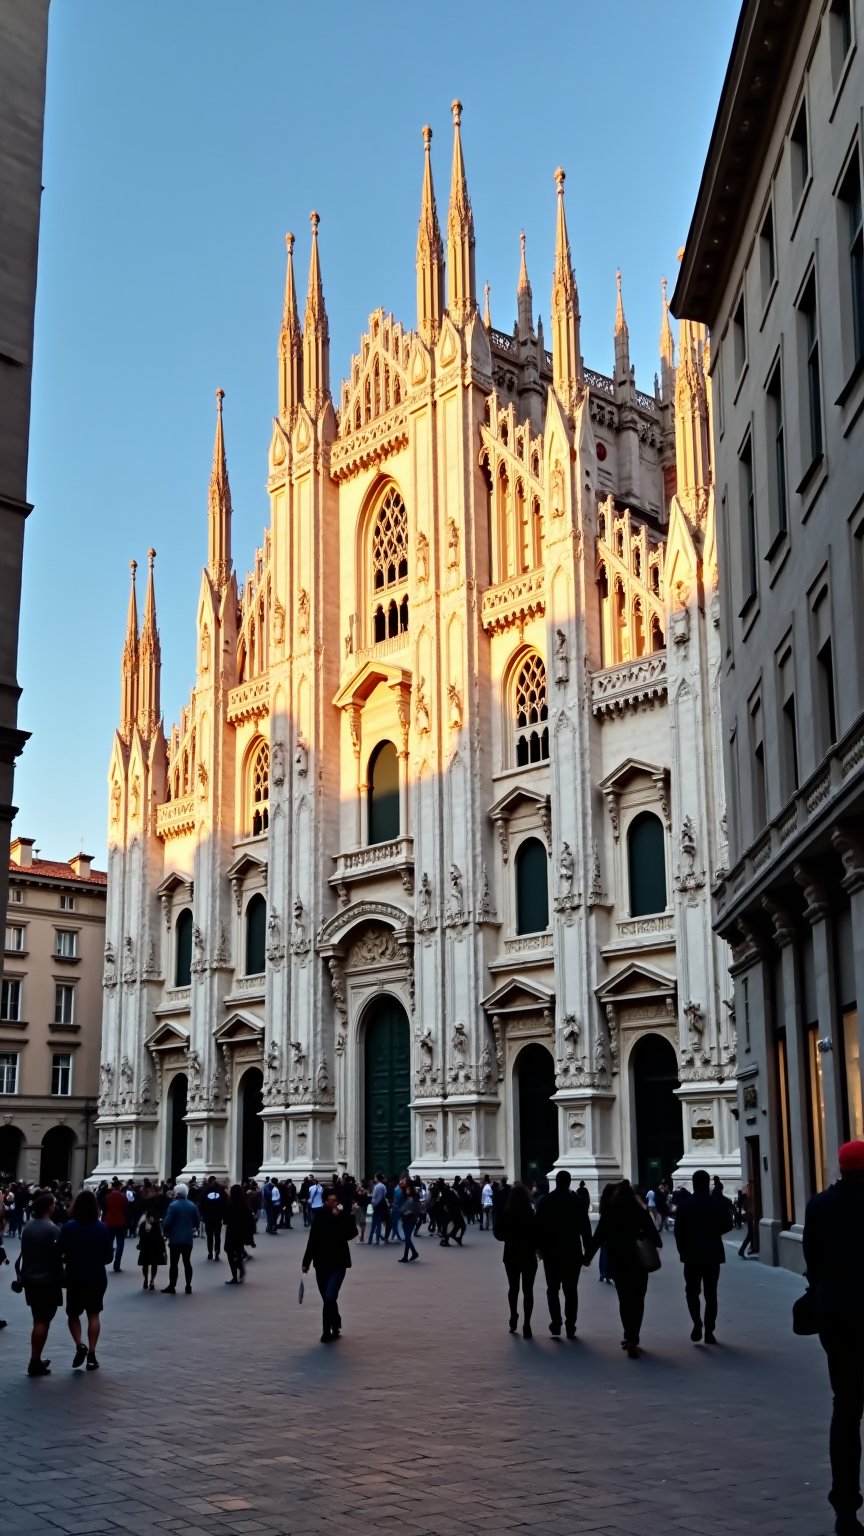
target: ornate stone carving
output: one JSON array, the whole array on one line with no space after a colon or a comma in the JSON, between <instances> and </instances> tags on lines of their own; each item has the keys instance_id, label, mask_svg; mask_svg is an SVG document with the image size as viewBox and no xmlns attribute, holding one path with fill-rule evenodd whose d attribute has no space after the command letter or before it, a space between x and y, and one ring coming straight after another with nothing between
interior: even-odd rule
<instances>
[{"instance_id":1,"label":"ornate stone carving","mask_svg":"<svg viewBox=\"0 0 864 1536\"><path fill-rule=\"evenodd\" d=\"M208 968L205 950L205 942L203 932L196 923L193 927L193 959L191 963L191 972L196 975L199 982L203 980Z\"/></svg>"},{"instance_id":2,"label":"ornate stone carving","mask_svg":"<svg viewBox=\"0 0 864 1536\"><path fill-rule=\"evenodd\" d=\"M598 846L596 840L593 843L591 879L588 895L588 906L603 905L606 899L602 884Z\"/></svg>"},{"instance_id":3,"label":"ornate stone carving","mask_svg":"<svg viewBox=\"0 0 864 1536\"><path fill-rule=\"evenodd\" d=\"M449 517L448 522L447 553L447 565L450 570L457 569L459 562L459 530L454 517Z\"/></svg>"},{"instance_id":4,"label":"ornate stone carving","mask_svg":"<svg viewBox=\"0 0 864 1536\"><path fill-rule=\"evenodd\" d=\"M552 849L551 797L546 794L538 806L538 815L547 849L551 856Z\"/></svg>"},{"instance_id":5,"label":"ornate stone carving","mask_svg":"<svg viewBox=\"0 0 864 1536\"><path fill-rule=\"evenodd\" d=\"M500 817L495 820L495 825L498 835L502 853L502 858L505 865L509 862L509 831L507 821L504 817Z\"/></svg>"},{"instance_id":6,"label":"ornate stone carving","mask_svg":"<svg viewBox=\"0 0 864 1536\"><path fill-rule=\"evenodd\" d=\"M696 862L698 847L693 819L688 815L683 820L679 835L679 843L682 859L675 877L676 888L680 891L693 893L705 885L706 877L704 867L701 871L696 869Z\"/></svg>"},{"instance_id":7,"label":"ornate stone carving","mask_svg":"<svg viewBox=\"0 0 864 1536\"><path fill-rule=\"evenodd\" d=\"M450 896L447 920L447 926L462 925L466 920L465 916L462 875L461 871L456 864L451 863L449 876Z\"/></svg>"},{"instance_id":8,"label":"ornate stone carving","mask_svg":"<svg viewBox=\"0 0 864 1536\"><path fill-rule=\"evenodd\" d=\"M450 729L460 729L462 725L462 702L460 694L454 684L450 683L447 687L448 705L448 721Z\"/></svg>"},{"instance_id":9,"label":"ornate stone carving","mask_svg":"<svg viewBox=\"0 0 864 1536\"><path fill-rule=\"evenodd\" d=\"M487 867L484 861L481 866L481 881L480 898L477 916L480 922L495 920L495 914L492 904Z\"/></svg>"},{"instance_id":10,"label":"ornate stone carving","mask_svg":"<svg viewBox=\"0 0 864 1536\"><path fill-rule=\"evenodd\" d=\"M416 696L415 709L415 725L419 734L424 735L430 733L430 716L424 692L425 680L421 675L415 691Z\"/></svg>"},{"instance_id":11,"label":"ornate stone carving","mask_svg":"<svg viewBox=\"0 0 864 1536\"><path fill-rule=\"evenodd\" d=\"M422 932L430 932L435 925L432 913L432 890L428 875L424 870L421 879L417 902L417 922L418 930Z\"/></svg>"},{"instance_id":12,"label":"ornate stone carving","mask_svg":"<svg viewBox=\"0 0 864 1536\"><path fill-rule=\"evenodd\" d=\"M350 948L346 964L348 969L397 962L405 958L391 929L379 924L371 924L354 942Z\"/></svg>"},{"instance_id":13,"label":"ornate stone carving","mask_svg":"<svg viewBox=\"0 0 864 1536\"><path fill-rule=\"evenodd\" d=\"M495 1042L495 1051L497 1071L497 1077L499 1082L504 1080L505 1070L504 1043L504 1032L502 1020L499 1015L492 1015L492 1025Z\"/></svg>"},{"instance_id":14,"label":"ornate stone carving","mask_svg":"<svg viewBox=\"0 0 864 1536\"><path fill-rule=\"evenodd\" d=\"M307 636L309 632L309 598L305 589L301 589L298 596L297 607L297 624L299 636Z\"/></svg>"},{"instance_id":15,"label":"ornate stone carving","mask_svg":"<svg viewBox=\"0 0 864 1536\"><path fill-rule=\"evenodd\" d=\"M338 957L332 955L328 961L331 983L331 992L333 1003L339 1018L343 1026L347 1026L348 1018L347 1004L345 994L344 976L341 963Z\"/></svg>"},{"instance_id":16,"label":"ornate stone carving","mask_svg":"<svg viewBox=\"0 0 864 1536\"><path fill-rule=\"evenodd\" d=\"M100 1091L97 1104L100 1113L108 1108L112 1102L112 1094L114 1071L113 1065L109 1062L103 1062L100 1066Z\"/></svg>"},{"instance_id":17,"label":"ornate stone carving","mask_svg":"<svg viewBox=\"0 0 864 1536\"><path fill-rule=\"evenodd\" d=\"M268 935L266 949L266 957L273 969L278 970L285 955L285 947L282 941L280 919L276 909L272 907L268 919Z\"/></svg>"},{"instance_id":18,"label":"ornate stone carving","mask_svg":"<svg viewBox=\"0 0 864 1536\"><path fill-rule=\"evenodd\" d=\"M284 641L285 623L285 611L284 606L277 594L273 601L271 612L271 626L273 642L276 646L281 647Z\"/></svg>"},{"instance_id":19,"label":"ornate stone carving","mask_svg":"<svg viewBox=\"0 0 864 1536\"><path fill-rule=\"evenodd\" d=\"M123 980L128 985L134 985L136 978L134 944L131 936L127 934L124 939Z\"/></svg>"},{"instance_id":20,"label":"ornate stone carving","mask_svg":"<svg viewBox=\"0 0 864 1536\"><path fill-rule=\"evenodd\" d=\"M264 1100L269 1104L276 1102L280 1097L282 1088L281 1077L281 1048L276 1040L271 1040L265 1058L265 1081L263 1093Z\"/></svg>"},{"instance_id":21,"label":"ornate stone carving","mask_svg":"<svg viewBox=\"0 0 864 1536\"><path fill-rule=\"evenodd\" d=\"M710 1057L705 1048L704 1035L705 1026L704 1009L697 1003L691 1000L683 1005L682 1010L688 1025L688 1035L686 1055L687 1061L691 1063L698 1057L705 1063L709 1062Z\"/></svg>"},{"instance_id":22,"label":"ornate stone carving","mask_svg":"<svg viewBox=\"0 0 864 1536\"><path fill-rule=\"evenodd\" d=\"M149 981L160 979L160 972L156 956L156 949L155 940L151 938L149 942L147 959L142 971L142 979Z\"/></svg>"},{"instance_id":23,"label":"ornate stone carving","mask_svg":"<svg viewBox=\"0 0 864 1536\"><path fill-rule=\"evenodd\" d=\"M425 533L418 529L416 536L415 549L415 569L417 582L425 585L429 576L429 542Z\"/></svg>"},{"instance_id":24,"label":"ornate stone carving","mask_svg":"<svg viewBox=\"0 0 864 1536\"><path fill-rule=\"evenodd\" d=\"M285 750L283 741L277 738L273 743L271 748L270 777L272 784L279 788L284 784L285 774Z\"/></svg>"},{"instance_id":25,"label":"ornate stone carving","mask_svg":"<svg viewBox=\"0 0 864 1536\"><path fill-rule=\"evenodd\" d=\"M104 954L103 987L110 989L117 985L116 958L114 949L110 941L106 939Z\"/></svg>"},{"instance_id":26,"label":"ornate stone carving","mask_svg":"<svg viewBox=\"0 0 864 1536\"><path fill-rule=\"evenodd\" d=\"M293 914L293 926L291 944L292 953L299 957L308 954L310 946L305 922L303 918L304 910L302 900L298 898L294 901Z\"/></svg>"},{"instance_id":27,"label":"ornate stone carving","mask_svg":"<svg viewBox=\"0 0 864 1536\"><path fill-rule=\"evenodd\" d=\"M617 1074L619 1067L619 1021L616 1005L612 1003L607 1003L605 1010L609 1034L613 1074Z\"/></svg>"},{"instance_id":28,"label":"ornate stone carving","mask_svg":"<svg viewBox=\"0 0 864 1536\"><path fill-rule=\"evenodd\" d=\"M243 893L243 884L241 878L235 877L231 881L232 891L234 896L235 904L238 916L242 915Z\"/></svg>"},{"instance_id":29,"label":"ornate stone carving","mask_svg":"<svg viewBox=\"0 0 864 1536\"><path fill-rule=\"evenodd\" d=\"M558 627L556 634L554 657L554 670L555 682L560 686L565 686L569 680L569 657L565 632Z\"/></svg>"}]
</instances>

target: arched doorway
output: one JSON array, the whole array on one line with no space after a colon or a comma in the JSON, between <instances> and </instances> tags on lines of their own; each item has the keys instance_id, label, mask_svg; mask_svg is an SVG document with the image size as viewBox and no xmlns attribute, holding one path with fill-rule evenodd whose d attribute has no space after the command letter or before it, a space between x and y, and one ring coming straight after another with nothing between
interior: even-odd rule
<instances>
[{"instance_id":1,"label":"arched doorway","mask_svg":"<svg viewBox=\"0 0 864 1536\"><path fill-rule=\"evenodd\" d=\"M44 1185L49 1184L55 1180L65 1182L70 1178L72 1154L76 1139L74 1132L67 1126L54 1126L48 1130L42 1140L40 1164L40 1184Z\"/></svg>"},{"instance_id":2,"label":"arched doorway","mask_svg":"<svg viewBox=\"0 0 864 1536\"><path fill-rule=\"evenodd\" d=\"M411 1162L411 1124L408 1106L411 1096L410 1029L406 1011L395 998L385 995L376 1000L368 1014L365 1031L365 1171L368 1177L381 1170L385 1175L401 1173Z\"/></svg>"},{"instance_id":3,"label":"arched doorway","mask_svg":"<svg viewBox=\"0 0 864 1536\"><path fill-rule=\"evenodd\" d=\"M263 1104L263 1075L260 1069L253 1067L246 1071L241 1080L239 1093L241 1124L241 1176L243 1180L257 1175L263 1161L264 1127L260 1115Z\"/></svg>"},{"instance_id":4,"label":"arched doorway","mask_svg":"<svg viewBox=\"0 0 864 1536\"><path fill-rule=\"evenodd\" d=\"M168 1124L168 1166L167 1175L169 1179L176 1179L182 1170L187 1160L187 1128L186 1124L188 1081L186 1075L181 1073L174 1077L169 1089L168 1100L169 1109Z\"/></svg>"},{"instance_id":5,"label":"arched doorway","mask_svg":"<svg viewBox=\"0 0 864 1536\"><path fill-rule=\"evenodd\" d=\"M631 1056L631 1078L634 1096L636 1139L636 1163L638 1182L643 1189L650 1188L663 1177L669 1180L684 1151L682 1109L674 1091L680 1086L675 1049L667 1038L657 1033L642 1036L635 1044Z\"/></svg>"},{"instance_id":6,"label":"arched doorway","mask_svg":"<svg viewBox=\"0 0 864 1536\"><path fill-rule=\"evenodd\" d=\"M4 1125L0 1130L0 1181L13 1180L17 1177L19 1160L24 1138L23 1132L17 1128L10 1125Z\"/></svg>"},{"instance_id":7,"label":"arched doorway","mask_svg":"<svg viewBox=\"0 0 864 1536\"><path fill-rule=\"evenodd\" d=\"M548 1175L559 1155L557 1106L551 1100L556 1091L554 1061L549 1051L540 1043L532 1043L523 1048L516 1059L514 1071L518 1086L519 1162L519 1178L528 1183Z\"/></svg>"}]
</instances>

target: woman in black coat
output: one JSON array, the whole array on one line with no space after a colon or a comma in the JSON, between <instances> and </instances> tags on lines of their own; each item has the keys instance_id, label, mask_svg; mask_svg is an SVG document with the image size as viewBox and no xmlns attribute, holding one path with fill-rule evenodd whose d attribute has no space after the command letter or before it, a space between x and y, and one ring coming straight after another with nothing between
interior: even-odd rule
<instances>
[{"instance_id":1,"label":"woman in black coat","mask_svg":"<svg viewBox=\"0 0 864 1536\"><path fill-rule=\"evenodd\" d=\"M357 1235L357 1228L352 1213L344 1211L335 1194L330 1191L319 1209L314 1212L302 1264L303 1274L314 1266L316 1280L323 1304L323 1328L321 1342L328 1343L340 1336L342 1324L338 1304L338 1295L347 1270L351 1266L350 1243Z\"/></svg>"},{"instance_id":2,"label":"woman in black coat","mask_svg":"<svg viewBox=\"0 0 864 1536\"><path fill-rule=\"evenodd\" d=\"M509 1328L511 1333L517 1332L519 1291L521 1282L523 1301L523 1338L532 1338L531 1320L534 1299L533 1290L538 1264L536 1246L536 1217L529 1192L524 1184L516 1182L509 1192L506 1204L494 1223L493 1235L504 1244L503 1259L508 1280L508 1296L510 1308Z\"/></svg>"},{"instance_id":3,"label":"woman in black coat","mask_svg":"<svg viewBox=\"0 0 864 1536\"><path fill-rule=\"evenodd\" d=\"M168 1264L168 1257L161 1222L151 1205L145 1212L138 1229L138 1262L143 1272L143 1290L154 1290L157 1270L160 1265Z\"/></svg>"},{"instance_id":4,"label":"woman in black coat","mask_svg":"<svg viewBox=\"0 0 864 1536\"><path fill-rule=\"evenodd\" d=\"M595 1231L591 1254L605 1247L607 1274L616 1284L623 1332L622 1347L632 1359L638 1356L641 1329L649 1274L645 1257L651 1262L652 1250L663 1246L653 1220L645 1206L639 1201L628 1180L623 1180L614 1191L605 1210L601 1210L600 1220Z\"/></svg>"},{"instance_id":5,"label":"woman in black coat","mask_svg":"<svg viewBox=\"0 0 864 1536\"><path fill-rule=\"evenodd\" d=\"M224 1247L231 1271L231 1279L226 1284L241 1284L245 1277L246 1243L253 1243L256 1223L241 1186L236 1184L231 1187L227 1203L224 1225Z\"/></svg>"}]
</instances>

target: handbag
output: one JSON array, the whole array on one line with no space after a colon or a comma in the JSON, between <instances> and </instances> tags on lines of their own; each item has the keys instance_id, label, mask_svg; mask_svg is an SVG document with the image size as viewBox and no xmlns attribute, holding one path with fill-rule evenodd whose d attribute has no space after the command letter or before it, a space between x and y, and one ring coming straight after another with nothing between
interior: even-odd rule
<instances>
[{"instance_id":1,"label":"handbag","mask_svg":"<svg viewBox=\"0 0 864 1536\"><path fill-rule=\"evenodd\" d=\"M818 1333L818 1323L815 1299L812 1291L809 1287L793 1304L792 1311L792 1329L795 1334L801 1336L810 1336Z\"/></svg>"},{"instance_id":2,"label":"handbag","mask_svg":"<svg viewBox=\"0 0 864 1536\"><path fill-rule=\"evenodd\" d=\"M661 1260L657 1246L648 1237L637 1237L636 1242L636 1252L640 1266L649 1274L658 1271L661 1267Z\"/></svg>"},{"instance_id":3,"label":"handbag","mask_svg":"<svg viewBox=\"0 0 864 1536\"><path fill-rule=\"evenodd\" d=\"M304 1281L301 1277L298 1290L298 1303L302 1304L305 1292L305 1286Z\"/></svg>"}]
</instances>

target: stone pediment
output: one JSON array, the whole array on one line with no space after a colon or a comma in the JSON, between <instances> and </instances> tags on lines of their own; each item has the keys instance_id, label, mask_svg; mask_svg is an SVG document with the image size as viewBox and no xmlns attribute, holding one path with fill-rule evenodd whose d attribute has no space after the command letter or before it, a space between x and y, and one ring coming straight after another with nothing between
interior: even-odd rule
<instances>
[{"instance_id":1,"label":"stone pediment","mask_svg":"<svg viewBox=\"0 0 864 1536\"><path fill-rule=\"evenodd\" d=\"M267 870L267 859L262 859L247 851L243 851L235 860L226 872L228 878L232 880L239 880L250 874L264 874Z\"/></svg>"},{"instance_id":2,"label":"stone pediment","mask_svg":"<svg viewBox=\"0 0 864 1536\"><path fill-rule=\"evenodd\" d=\"M674 1000L677 989L677 978L657 968L633 962L609 978L596 988L596 996L602 1005L625 1006L660 1001L665 1002L667 998L672 1000L674 1013Z\"/></svg>"},{"instance_id":3,"label":"stone pediment","mask_svg":"<svg viewBox=\"0 0 864 1536\"><path fill-rule=\"evenodd\" d=\"M398 940L413 940L413 915L395 904L370 899L352 902L324 924L319 931L316 946L319 952L325 955L341 949L353 929L376 921L388 925Z\"/></svg>"},{"instance_id":4,"label":"stone pediment","mask_svg":"<svg viewBox=\"0 0 864 1536\"><path fill-rule=\"evenodd\" d=\"M159 1025L155 1031L145 1040L145 1046L152 1052L165 1052L175 1050L187 1050L189 1046L189 1032L180 1025L174 1022L167 1022Z\"/></svg>"},{"instance_id":5,"label":"stone pediment","mask_svg":"<svg viewBox=\"0 0 864 1536\"><path fill-rule=\"evenodd\" d=\"M511 1017L527 1014L536 1014L543 1011L554 1011L555 1003L554 993L532 981L523 978L517 979L509 978L482 1000L482 1005L487 1014Z\"/></svg>"},{"instance_id":6,"label":"stone pediment","mask_svg":"<svg viewBox=\"0 0 864 1536\"><path fill-rule=\"evenodd\" d=\"M412 678L411 672L399 666L377 659L370 659L363 663L340 688L333 701L337 708L362 707L376 687L381 683L385 683L398 694L410 689Z\"/></svg>"},{"instance_id":7,"label":"stone pediment","mask_svg":"<svg viewBox=\"0 0 864 1536\"><path fill-rule=\"evenodd\" d=\"M219 1045L262 1044L264 1036L264 1027L261 1021L248 1014L234 1012L224 1022L213 1028L213 1038Z\"/></svg>"},{"instance_id":8,"label":"stone pediment","mask_svg":"<svg viewBox=\"0 0 864 1536\"><path fill-rule=\"evenodd\" d=\"M188 893L188 899L192 898L194 887L194 882L191 876L173 870L165 877L156 890L156 895L160 897L170 897L177 891L181 889Z\"/></svg>"},{"instance_id":9,"label":"stone pediment","mask_svg":"<svg viewBox=\"0 0 864 1536\"><path fill-rule=\"evenodd\" d=\"M599 783L598 788L604 792L609 791L621 793L635 777L646 777L654 782L659 776L666 777L669 771L667 767L631 757L622 762L616 769Z\"/></svg>"},{"instance_id":10,"label":"stone pediment","mask_svg":"<svg viewBox=\"0 0 864 1536\"><path fill-rule=\"evenodd\" d=\"M529 806L544 807L549 805L549 794L515 784L489 808L488 814L492 820L500 820L510 818L524 803Z\"/></svg>"}]
</instances>

